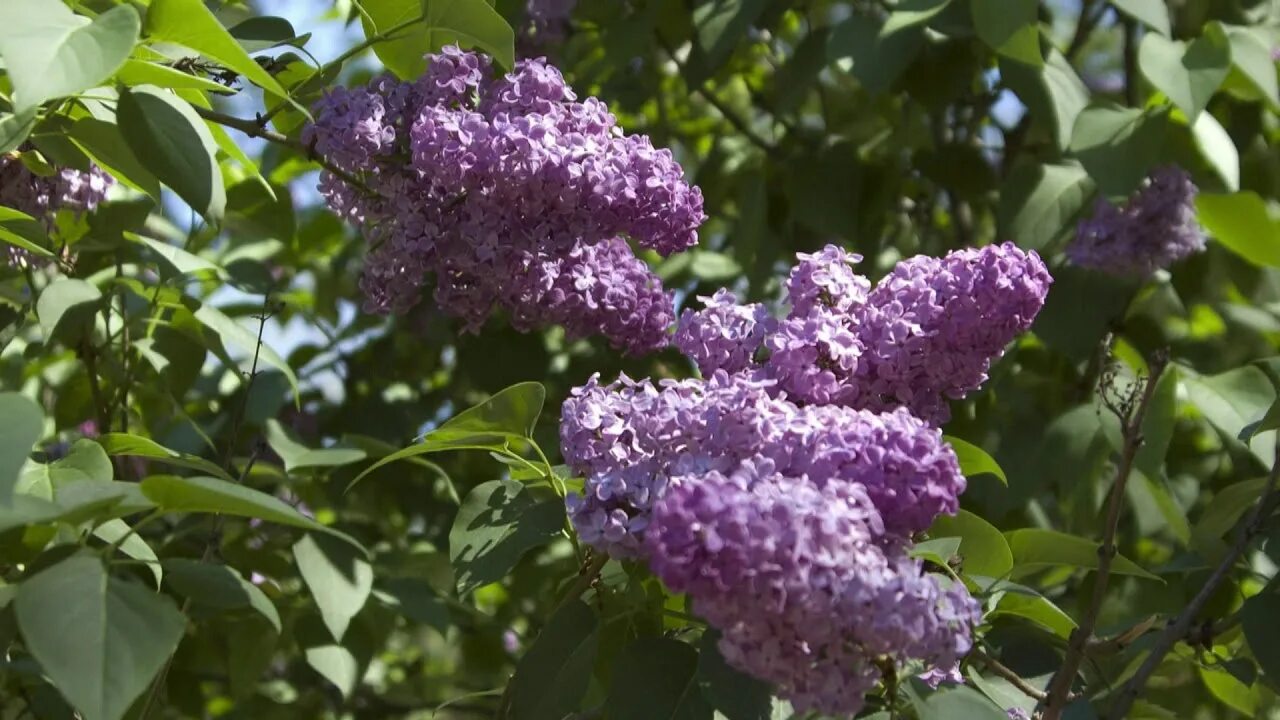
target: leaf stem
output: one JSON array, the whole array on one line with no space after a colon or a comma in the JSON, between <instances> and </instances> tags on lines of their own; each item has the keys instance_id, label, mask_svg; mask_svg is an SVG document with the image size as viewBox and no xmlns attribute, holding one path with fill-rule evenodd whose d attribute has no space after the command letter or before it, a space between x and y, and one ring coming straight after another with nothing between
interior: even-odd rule
<instances>
[{"instance_id":1,"label":"leaf stem","mask_svg":"<svg viewBox=\"0 0 1280 720\"><path fill-rule=\"evenodd\" d=\"M1039 701L1045 700L1046 693L1033 685L1014 671L986 653L979 648L975 647L969 653L970 658L979 662L996 675L1002 678L1029 697Z\"/></svg>"},{"instance_id":2,"label":"leaf stem","mask_svg":"<svg viewBox=\"0 0 1280 720\"><path fill-rule=\"evenodd\" d=\"M1125 490L1137 453L1143 442L1142 426L1161 374L1167 363L1167 355L1159 353L1149 361L1149 371L1138 404L1123 416L1123 445L1109 499L1102 541L1098 549L1098 562L1092 596L1079 625L1071 634L1062 665L1054 675L1043 700L1042 720L1058 720L1069 699L1071 688L1093 636L1106 592L1112 563L1117 551L1116 534L1124 502Z\"/></svg>"}]
</instances>

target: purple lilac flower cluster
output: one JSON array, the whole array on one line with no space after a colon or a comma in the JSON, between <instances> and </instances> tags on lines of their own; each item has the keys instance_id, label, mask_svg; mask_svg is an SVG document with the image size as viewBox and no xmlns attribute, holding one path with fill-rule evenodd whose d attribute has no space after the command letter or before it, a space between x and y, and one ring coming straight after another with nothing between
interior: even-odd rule
<instances>
[{"instance_id":1,"label":"purple lilac flower cluster","mask_svg":"<svg viewBox=\"0 0 1280 720\"><path fill-rule=\"evenodd\" d=\"M1197 221L1194 203L1198 191L1189 174L1177 166L1167 166L1153 171L1138 190L1120 208L1104 199L1099 199L1092 217L1079 223L1076 236L1066 249L1067 257L1073 264L1119 276L1143 278L1205 249L1205 237Z\"/></svg>"},{"instance_id":2,"label":"purple lilac flower cluster","mask_svg":"<svg viewBox=\"0 0 1280 720\"><path fill-rule=\"evenodd\" d=\"M115 181L111 176L92 163L87 172L69 168L60 168L51 177L35 174L14 154L0 154L0 205L25 213L43 224L49 232L54 230L56 211L65 208L77 213L94 211ZM30 253L10 246L7 258L10 266L32 261Z\"/></svg>"},{"instance_id":3,"label":"purple lilac flower cluster","mask_svg":"<svg viewBox=\"0 0 1280 720\"><path fill-rule=\"evenodd\" d=\"M704 378L680 381L592 380L572 393L562 410L561 445L566 462L585 477L583 494L568 497L569 515L584 542L618 557L642 559L667 586L692 598L696 610L721 632L719 648L729 664L771 683L798 708L852 715L881 676L884 663L924 662L928 682L953 681L980 613L964 588L929 573L908 553L912 542L938 515L955 513L966 482L937 425L947 416L946 401L982 384L990 363L1038 314L1051 280L1040 257L1007 244L903 261L875 287L852 269L858 257L833 246L800 257L787 282L789 311L781 319L722 290L682 316L674 343L699 365Z\"/></svg>"},{"instance_id":4,"label":"purple lilac flower cluster","mask_svg":"<svg viewBox=\"0 0 1280 720\"><path fill-rule=\"evenodd\" d=\"M771 318L759 305L740 305L724 291L705 301L704 309L682 313L674 343L697 363L704 376L721 368L729 372L748 370L775 382L778 389L797 402L840 405L873 410L905 407L930 422L941 424L949 418L948 401L972 392L986 380L989 367L1014 337L1028 329L1042 306L1052 279L1039 256L1008 243L952 252L944 258L919 256L901 262L873 288L867 279L855 273L852 266L862 258L832 245L813 255L800 255L787 284L790 311L781 319Z\"/></svg>"},{"instance_id":5,"label":"purple lilac flower cluster","mask_svg":"<svg viewBox=\"0 0 1280 720\"><path fill-rule=\"evenodd\" d=\"M520 61L509 75L494 78L487 57L450 47L431 57L426 73L413 83L381 78L364 88L332 91L313 108L316 119L304 138L337 166L356 175L374 192L367 194L326 172L319 187L331 208L361 228L370 245L361 285L369 312L406 312L431 288L437 305L475 332L497 308L505 311L519 330L560 323L575 337L598 333L626 351L641 352L664 346L674 314L672 299L646 265L635 257L627 240L665 255L695 246L703 215L701 191L689 185L670 151L655 148L646 136L625 135L605 105L594 97L578 101L558 70L541 59Z\"/></svg>"}]
</instances>

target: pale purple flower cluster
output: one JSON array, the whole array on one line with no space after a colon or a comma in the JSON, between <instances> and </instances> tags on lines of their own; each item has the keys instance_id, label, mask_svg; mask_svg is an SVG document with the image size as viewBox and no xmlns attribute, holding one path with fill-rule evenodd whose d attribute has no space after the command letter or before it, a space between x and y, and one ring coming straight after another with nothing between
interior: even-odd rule
<instances>
[{"instance_id":1,"label":"pale purple flower cluster","mask_svg":"<svg viewBox=\"0 0 1280 720\"><path fill-rule=\"evenodd\" d=\"M672 300L657 277L633 253L628 241L668 256L697 244L697 228L705 218L700 190L689 185L670 151L655 148L646 136L625 135L605 105L595 98L578 101L558 70L543 59L521 60L511 74L494 79L487 57L450 47L431 57L426 74L410 84L383 77L364 89L335 91L318 103L305 139L334 164L360 177L373 193L364 193L325 172L319 186L331 209L360 226L371 245L361 285L369 312L407 312L430 288L441 310L460 319L474 332L499 308L519 329L562 323L573 336L601 333L616 346L637 353L666 345L666 330L674 317Z\"/></svg>"},{"instance_id":2,"label":"pale purple flower cluster","mask_svg":"<svg viewBox=\"0 0 1280 720\"><path fill-rule=\"evenodd\" d=\"M1205 237L1197 221L1194 202L1198 191L1189 174L1175 165L1153 170L1141 187L1120 208L1104 199L1099 199L1092 217L1080 223L1076 236L1066 249L1067 257L1073 264L1119 276L1143 278L1205 249Z\"/></svg>"},{"instance_id":3,"label":"pale purple flower cluster","mask_svg":"<svg viewBox=\"0 0 1280 720\"><path fill-rule=\"evenodd\" d=\"M976 389L986 380L988 370L1012 339L1029 328L1044 302L1052 279L1039 256L1008 243L952 252L943 258L919 256L903 261L874 287L851 267L862 258L832 245L813 255L801 255L787 283L790 309L785 317L774 321L757 305L735 305L731 294L717 294L700 310L683 312L674 340L677 346L697 363L704 375L721 368L731 372L748 369L771 380L795 402L840 405L875 410L903 407L938 425L949 419L948 402Z\"/></svg>"},{"instance_id":4,"label":"pale purple flower cluster","mask_svg":"<svg viewBox=\"0 0 1280 720\"><path fill-rule=\"evenodd\" d=\"M115 181L112 177L92 163L87 172L66 168L58 169L51 177L35 174L15 154L1 154L0 159L0 205L25 213L43 224L48 231L54 231L56 211L64 208L79 213L94 211ZM7 250L7 261L11 267L33 262L34 258L27 251L9 246Z\"/></svg>"},{"instance_id":5,"label":"pale purple flower cluster","mask_svg":"<svg viewBox=\"0 0 1280 720\"><path fill-rule=\"evenodd\" d=\"M946 401L981 385L991 362L1038 314L1051 280L1040 257L1007 244L903 261L875 287L852 268L860 258L833 246L800 258L787 283L789 310L781 319L722 290L680 319L674 343L701 368L703 379L653 382L626 378L604 385L594 377L563 404L561 452L571 468L585 477L583 493L568 497L569 515L583 542L615 556L643 560L671 590L688 594L696 610L721 632L720 649L729 664L775 685L797 708L841 715L855 713L889 661L899 668L922 660L927 682L954 681L958 661L968 652L980 609L964 588L929 573L908 553L913 539L941 514L956 513L965 484L956 456L937 428L948 412Z\"/></svg>"},{"instance_id":6,"label":"pale purple flower cluster","mask_svg":"<svg viewBox=\"0 0 1280 720\"><path fill-rule=\"evenodd\" d=\"M688 593L698 612L722 632L720 648L729 664L772 683L797 707L852 714L880 676L879 657L951 667L968 650L978 607L961 587L946 587L906 554L913 535L927 528L939 513L954 513L966 482L939 431L902 409L884 414L832 405L795 405L769 381L752 372L726 373L722 368L703 380L636 382L624 377L603 386L594 377L564 403L561 429L562 451L569 465L586 476L583 494L569 497L570 516L582 541L616 556L644 560L673 591Z\"/></svg>"}]
</instances>

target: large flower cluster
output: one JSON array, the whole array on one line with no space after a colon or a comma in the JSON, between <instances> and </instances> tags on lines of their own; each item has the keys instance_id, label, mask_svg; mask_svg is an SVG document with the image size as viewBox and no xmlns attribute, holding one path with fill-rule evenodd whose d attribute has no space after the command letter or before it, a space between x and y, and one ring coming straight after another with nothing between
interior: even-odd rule
<instances>
[{"instance_id":1,"label":"large flower cluster","mask_svg":"<svg viewBox=\"0 0 1280 720\"><path fill-rule=\"evenodd\" d=\"M426 74L410 84L382 77L363 89L333 91L314 107L316 122L306 130L306 140L335 165L358 176L373 192L365 192L326 172L319 186L331 208L361 227L371 246L361 284L370 312L403 312L417 304L430 288L440 309L463 320L468 330L477 330L497 308L505 311L518 329L561 323L576 337L597 332L627 351L641 352L663 346L675 311L658 278L632 253L628 241L666 255L697 244L696 230L704 219L700 190L684 182L682 169L668 150L655 148L646 136L624 135L605 105L593 97L579 102L558 71L543 59L520 61L510 75L494 78L487 57L450 47L431 57Z\"/></svg>"},{"instance_id":2,"label":"large flower cluster","mask_svg":"<svg viewBox=\"0 0 1280 720\"><path fill-rule=\"evenodd\" d=\"M1144 278L1204 249L1205 237L1197 222L1194 202L1198 191L1189 174L1175 165L1154 170L1138 190L1120 208L1104 199L1099 199L1092 217L1080 223L1076 236L1066 249L1069 260L1076 265L1105 272L1112 275Z\"/></svg>"},{"instance_id":3,"label":"large flower cluster","mask_svg":"<svg viewBox=\"0 0 1280 720\"><path fill-rule=\"evenodd\" d=\"M790 308L785 318L773 319L759 305L738 305L732 295L723 291L705 301L704 309L682 314L674 343L697 363L704 375L722 369L731 372L747 370L772 381L793 400L804 403L833 404L873 410L906 407L920 417L939 425L949 418L948 400L962 397L985 382L990 365L1014 337L1028 329L1044 302L1051 279L1042 259L1009 243L953 252L943 258L920 256L901 262L874 287L852 267L861 258L832 245L813 255L800 255L787 284Z\"/></svg>"},{"instance_id":4,"label":"large flower cluster","mask_svg":"<svg viewBox=\"0 0 1280 720\"><path fill-rule=\"evenodd\" d=\"M653 382L621 378L606 385L593 378L564 402L560 441L566 462L585 477L583 493L568 498L570 517L584 542L616 556L643 560L673 590L688 594L699 613L721 632L720 649L729 664L771 683L797 707L832 714L855 714L886 667L922 661L928 678L947 678L969 648L979 609L963 588L929 573L908 553L913 539L941 514L954 513L966 482L936 423L946 417L946 400L976 388L1007 343L1029 326L1044 300L1051 279L1037 255L1003 245L905 261L876 286L852 271L856 257L833 246L800 258L787 283L789 311L782 319L721 291L681 318L675 344L699 365L703 379Z\"/></svg>"}]
</instances>

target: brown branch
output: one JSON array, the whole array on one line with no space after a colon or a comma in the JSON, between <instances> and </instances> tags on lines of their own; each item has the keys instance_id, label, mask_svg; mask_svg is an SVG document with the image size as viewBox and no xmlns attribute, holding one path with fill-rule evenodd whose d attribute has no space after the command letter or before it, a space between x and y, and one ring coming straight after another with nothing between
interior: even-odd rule
<instances>
[{"instance_id":1,"label":"brown branch","mask_svg":"<svg viewBox=\"0 0 1280 720\"><path fill-rule=\"evenodd\" d=\"M297 151L349 185L367 194L376 194L361 179L337 166L316 152L313 147L275 131L263 127L255 120L239 118L193 105L193 110L204 119L238 131L248 136L262 139Z\"/></svg>"},{"instance_id":2,"label":"brown branch","mask_svg":"<svg viewBox=\"0 0 1280 720\"><path fill-rule=\"evenodd\" d=\"M601 553L593 557L580 571L577 579L557 605L557 610L563 607L581 596L590 588L609 559L607 554Z\"/></svg>"},{"instance_id":3,"label":"brown branch","mask_svg":"<svg viewBox=\"0 0 1280 720\"><path fill-rule=\"evenodd\" d=\"M1280 505L1280 494L1277 490L1277 482L1280 477L1280 458L1270 472L1267 489L1254 505L1247 519L1239 526L1235 540L1225 556L1215 568L1200 590L1179 616L1169 624L1157 639L1145 660L1123 689L1105 717L1110 718L1124 718L1150 678L1178 641L1192 638L1191 631L1196 618L1208 603L1218 588L1229 576L1236 563L1245 552L1258 533L1264 520ZM1277 453L1280 453L1280 436L1277 437Z\"/></svg>"},{"instance_id":4,"label":"brown branch","mask_svg":"<svg viewBox=\"0 0 1280 720\"><path fill-rule=\"evenodd\" d=\"M1074 59L1085 46L1093 30L1101 19L1106 9L1105 3L1100 5L1094 0L1082 0L1081 7L1074 34L1064 54L1065 58L1070 62Z\"/></svg>"},{"instance_id":5,"label":"brown branch","mask_svg":"<svg viewBox=\"0 0 1280 720\"><path fill-rule=\"evenodd\" d=\"M1124 81L1124 93L1126 106L1134 107L1138 106L1138 48L1137 25L1132 19L1124 18L1122 24L1124 34L1123 55Z\"/></svg>"},{"instance_id":6,"label":"brown branch","mask_svg":"<svg viewBox=\"0 0 1280 720\"><path fill-rule=\"evenodd\" d=\"M1046 697L1046 693L1033 685L1014 671L976 647L969 654L970 658L979 662L986 666L991 672L1007 681L1016 688L1028 696L1038 701L1043 701Z\"/></svg>"},{"instance_id":7,"label":"brown branch","mask_svg":"<svg viewBox=\"0 0 1280 720\"><path fill-rule=\"evenodd\" d=\"M1050 682L1043 704L1042 720L1058 720L1069 699L1071 688L1092 638L1106 593L1112 562L1117 552L1115 539L1124 502L1125 490L1138 451L1142 444L1142 425L1160 377L1168 358L1162 353L1152 358L1147 379L1136 407L1124 408L1123 445L1108 503L1102 541L1098 549L1098 562L1092 596L1079 625L1071 634L1063 663Z\"/></svg>"}]
</instances>

